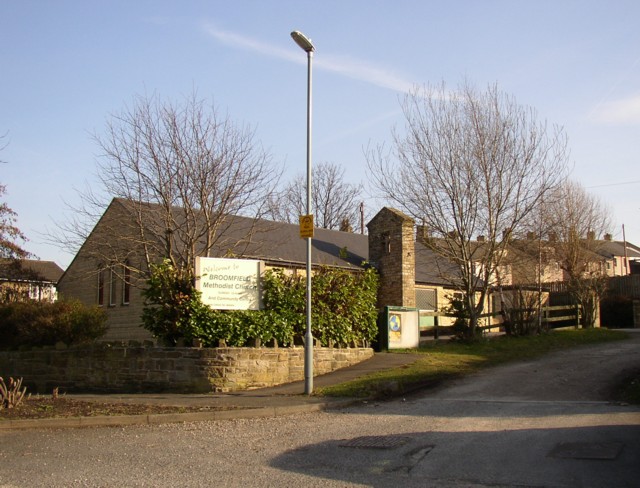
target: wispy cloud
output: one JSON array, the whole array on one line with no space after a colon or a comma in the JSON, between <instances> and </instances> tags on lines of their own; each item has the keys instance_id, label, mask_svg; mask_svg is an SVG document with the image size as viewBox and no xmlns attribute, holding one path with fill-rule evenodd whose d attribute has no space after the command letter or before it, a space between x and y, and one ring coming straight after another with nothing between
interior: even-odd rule
<instances>
[{"instance_id":1,"label":"wispy cloud","mask_svg":"<svg viewBox=\"0 0 640 488\"><path fill-rule=\"evenodd\" d=\"M590 115L590 119L596 122L606 124L624 125L631 124L640 124L640 94L638 94L627 98L602 103L593 110Z\"/></svg>"},{"instance_id":2,"label":"wispy cloud","mask_svg":"<svg viewBox=\"0 0 640 488\"><path fill-rule=\"evenodd\" d=\"M306 63L305 59L300 57L298 53L292 49L285 49L251 38L233 32L221 30L209 23L203 25L206 34L218 41L229 46L250 51L256 52L260 54L293 62L302 63Z\"/></svg>"},{"instance_id":3,"label":"wispy cloud","mask_svg":"<svg viewBox=\"0 0 640 488\"><path fill-rule=\"evenodd\" d=\"M338 57L323 54L315 59L314 68L332 72L377 86L401 92L408 93L413 90L415 84L400 75L389 70L365 61L352 58ZM297 48L286 49L235 33L219 29L210 23L205 23L204 28L205 33L216 40L232 47L248 50L264 55L297 63L306 63L306 58L300 55Z\"/></svg>"},{"instance_id":4,"label":"wispy cloud","mask_svg":"<svg viewBox=\"0 0 640 488\"><path fill-rule=\"evenodd\" d=\"M414 89L415 83L409 81L392 71L372 64L365 61L351 58L340 58L327 56L317 61L317 66L328 71L331 71L356 80L367 82L380 87L386 88L400 92L409 93Z\"/></svg>"}]
</instances>

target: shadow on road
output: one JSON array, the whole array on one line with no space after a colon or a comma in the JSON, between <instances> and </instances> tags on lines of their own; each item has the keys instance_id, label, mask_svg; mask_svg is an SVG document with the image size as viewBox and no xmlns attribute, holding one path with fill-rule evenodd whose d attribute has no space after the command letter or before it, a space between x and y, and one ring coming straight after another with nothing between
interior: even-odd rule
<instances>
[{"instance_id":1,"label":"shadow on road","mask_svg":"<svg viewBox=\"0 0 640 488\"><path fill-rule=\"evenodd\" d=\"M271 461L271 466L287 472L301 473L321 479L360 484L373 487L454 486L545 486L636 487L640 478L640 425L622 424L573 428L523 428L515 426L502 430L497 426L492 429L457 432L440 430L338 439L311 445L284 453Z\"/></svg>"}]
</instances>

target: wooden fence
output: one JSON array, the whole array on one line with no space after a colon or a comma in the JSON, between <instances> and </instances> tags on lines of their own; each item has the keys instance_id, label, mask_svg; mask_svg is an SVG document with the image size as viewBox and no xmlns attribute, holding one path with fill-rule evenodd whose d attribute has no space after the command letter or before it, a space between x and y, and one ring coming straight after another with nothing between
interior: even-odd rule
<instances>
[{"instance_id":1,"label":"wooden fence","mask_svg":"<svg viewBox=\"0 0 640 488\"><path fill-rule=\"evenodd\" d=\"M550 328L557 328L570 327L579 328L581 316L579 305L563 305L561 306L549 306L541 308L541 315L540 322ZM439 325L439 317L445 317L454 319L458 317L450 313L439 311L427 312L421 311L419 315L429 317L434 317L434 326L421 328L421 332L433 330L433 334L436 339L441 335L452 335L453 326L443 326ZM502 328L502 322L481 326L477 327L484 332ZM492 312L479 315L479 319L490 318L503 317L503 312ZM529 309L512 309L510 313L526 313L530 314L538 312L537 310ZM539 320L536 315L535 320Z\"/></svg>"},{"instance_id":2,"label":"wooden fence","mask_svg":"<svg viewBox=\"0 0 640 488\"><path fill-rule=\"evenodd\" d=\"M609 277L607 280L607 294L615 296L622 296L633 299L640 299L640 275L628 275L622 276ZM554 282L552 283L546 283L543 285L545 289L552 293L568 293L569 289L569 284L566 282Z\"/></svg>"},{"instance_id":3,"label":"wooden fence","mask_svg":"<svg viewBox=\"0 0 640 488\"><path fill-rule=\"evenodd\" d=\"M626 275L628 276L614 277L610 278L608 282L608 287L607 291L609 295L618 295L633 299L640 299L640 275Z\"/></svg>"}]
</instances>

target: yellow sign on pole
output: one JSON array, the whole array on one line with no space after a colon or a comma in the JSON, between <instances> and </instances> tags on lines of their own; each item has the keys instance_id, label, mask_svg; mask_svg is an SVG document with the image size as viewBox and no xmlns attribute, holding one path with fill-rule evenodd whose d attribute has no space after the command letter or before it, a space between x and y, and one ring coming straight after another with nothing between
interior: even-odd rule
<instances>
[{"instance_id":1,"label":"yellow sign on pole","mask_svg":"<svg viewBox=\"0 0 640 488\"><path fill-rule=\"evenodd\" d=\"M314 238L314 230L313 215L303 215L299 217L300 234L300 238Z\"/></svg>"}]
</instances>

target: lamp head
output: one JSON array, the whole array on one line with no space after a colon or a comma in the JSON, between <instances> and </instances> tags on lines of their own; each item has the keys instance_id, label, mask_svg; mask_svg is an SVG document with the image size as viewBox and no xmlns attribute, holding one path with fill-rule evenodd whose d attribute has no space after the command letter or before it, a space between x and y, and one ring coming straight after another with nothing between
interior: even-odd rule
<instances>
[{"instance_id":1,"label":"lamp head","mask_svg":"<svg viewBox=\"0 0 640 488\"><path fill-rule=\"evenodd\" d=\"M291 36L298 46L302 48L306 53L314 52L315 48L310 39L309 39L303 34L299 31L291 31Z\"/></svg>"}]
</instances>

